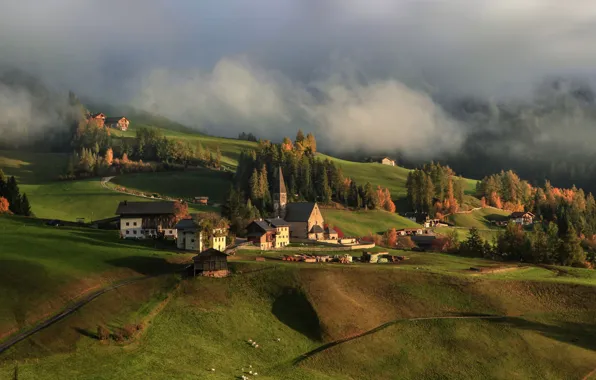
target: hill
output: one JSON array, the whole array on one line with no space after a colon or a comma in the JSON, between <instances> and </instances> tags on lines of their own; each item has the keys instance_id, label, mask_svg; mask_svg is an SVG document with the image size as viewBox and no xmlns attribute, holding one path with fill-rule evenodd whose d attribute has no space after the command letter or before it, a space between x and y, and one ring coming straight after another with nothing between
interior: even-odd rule
<instances>
[{"instance_id":1,"label":"hill","mask_svg":"<svg viewBox=\"0 0 596 380\"><path fill-rule=\"evenodd\" d=\"M27 357L33 360L19 362L19 375L35 378L91 377L105 379L132 378L140 374L149 379L169 377L226 379L239 377L243 370L258 372L258 379L348 379L361 378L394 379L469 378L521 379L530 378L581 378L593 369L596 359L593 311L596 307L595 279L593 273L579 281L571 274L550 277L550 270L537 267L531 281L507 278L505 273L472 277L464 272L465 267L496 263L434 254L413 255L409 265L319 265L234 262L236 275L225 279L184 279L171 300L147 327L147 332L130 344L101 344L92 336L97 320L91 319L93 303L84 307L75 321L65 320L10 349L0 365L0 376L7 377L13 373L15 359ZM479 315L505 316L497 319L431 319L446 316L471 317ZM63 334L74 327L84 332L66 344ZM98 300L108 305L111 297L106 294ZM255 349L248 343L249 338L261 346ZM118 326L122 322L108 321L107 325ZM422 316L429 320L407 320Z\"/></svg>"},{"instance_id":2,"label":"hill","mask_svg":"<svg viewBox=\"0 0 596 380\"><path fill-rule=\"evenodd\" d=\"M512 213L509 211L489 207L475 210L468 213L463 213L453 214L448 216L448 221L458 226L462 227L484 229L497 228L490 222L507 220L507 217Z\"/></svg>"},{"instance_id":3,"label":"hill","mask_svg":"<svg viewBox=\"0 0 596 380\"><path fill-rule=\"evenodd\" d=\"M357 236L359 237L368 235L372 232L381 234L391 228L399 229L420 226L414 222L395 213L391 213L384 211L377 210L371 211L349 211L323 208L321 211L326 223L339 228L343 231L346 236Z\"/></svg>"},{"instance_id":4,"label":"hill","mask_svg":"<svg viewBox=\"0 0 596 380\"><path fill-rule=\"evenodd\" d=\"M37 220L21 217L0 216L0 302L3 306L0 310L0 336L32 324L45 315L58 311L73 299L90 290L95 289L125 278L156 274L171 271L175 268L175 257L166 252L137 243L133 244L119 239L116 231L107 231L73 227L49 227Z\"/></svg>"}]
</instances>

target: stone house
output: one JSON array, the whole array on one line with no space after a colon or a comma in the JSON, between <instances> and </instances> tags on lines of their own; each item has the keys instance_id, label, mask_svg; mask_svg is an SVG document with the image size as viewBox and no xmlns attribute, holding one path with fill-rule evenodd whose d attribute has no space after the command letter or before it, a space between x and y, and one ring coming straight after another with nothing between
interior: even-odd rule
<instances>
[{"instance_id":1,"label":"stone house","mask_svg":"<svg viewBox=\"0 0 596 380\"><path fill-rule=\"evenodd\" d=\"M175 213L174 202L160 201L162 202L134 202L122 201L119 205L115 213L120 216L120 237L125 239L130 238L135 239L156 238L160 236L167 238L177 238L177 230L175 227Z\"/></svg>"}]
</instances>

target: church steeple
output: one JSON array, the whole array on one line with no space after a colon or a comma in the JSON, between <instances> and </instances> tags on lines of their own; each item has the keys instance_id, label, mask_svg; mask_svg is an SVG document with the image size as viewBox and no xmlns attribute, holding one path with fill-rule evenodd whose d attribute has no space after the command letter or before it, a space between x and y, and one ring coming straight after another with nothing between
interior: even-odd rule
<instances>
[{"instance_id":1,"label":"church steeple","mask_svg":"<svg viewBox=\"0 0 596 380\"><path fill-rule=\"evenodd\" d=\"M282 170L280 166L279 168L278 177L276 183L275 192L273 197L274 209L275 217L285 218L287 201L287 192Z\"/></svg>"}]
</instances>

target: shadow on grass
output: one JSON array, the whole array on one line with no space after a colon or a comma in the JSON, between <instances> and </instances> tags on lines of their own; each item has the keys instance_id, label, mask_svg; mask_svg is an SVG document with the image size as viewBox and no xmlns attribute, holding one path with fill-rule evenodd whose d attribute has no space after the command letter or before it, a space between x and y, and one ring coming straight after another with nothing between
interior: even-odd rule
<instances>
[{"instance_id":1,"label":"shadow on grass","mask_svg":"<svg viewBox=\"0 0 596 380\"><path fill-rule=\"evenodd\" d=\"M530 321L520 317L510 317L500 320L490 320L490 322L497 324L503 324L513 328L524 330L537 332L545 336L563 343L572 344L590 350L596 350L596 323L592 324L573 322L559 322L556 324L548 324L534 321Z\"/></svg>"},{"instance_id":2,"label":"shadow on grass","mask_svg":"<svg viewBox=\"0 0 596 380\"><path fill-rule=\"evenodd\" d=\"M281 296L277 297L272 306L272 312L277 319L292 329L304 335L310 339L320 341L322 337L319 320L315 310L302 291L292 288L286 288Z\"/></svg>"},{"instance_id":3,"label":"shadow on grass","mask_svg":"<svg viewBox=\"0 0 596 380\"><path fill-rule=\"evenodd\" d=\"M76 327L73 327L73 329L82 335L92 339L99 340L99 338L97 334L85 329Z\"/></svg>"},{"instance_id":4,"label":"shadow on grass","mask_svg":"<svg viewBox=\"0 0 596 380\"><path fill-rule=\"evenodd\" d=\"M183 264L177 264L171 263L160 257L130 256L126 257L108 260L105 262L116 267L128 268L142 274L150 276L175 272L183 269L185 265Z\"/></svg>"}]
</instances>

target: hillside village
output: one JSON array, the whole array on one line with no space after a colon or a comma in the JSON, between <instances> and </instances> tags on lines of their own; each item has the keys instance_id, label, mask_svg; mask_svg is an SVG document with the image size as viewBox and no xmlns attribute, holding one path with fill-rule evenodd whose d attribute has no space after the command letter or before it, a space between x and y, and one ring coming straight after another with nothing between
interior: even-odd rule
<instances>
[{"instance_id":1,"label":"hillside village","mask_svg":"<svg viewBox=\"0 0 596 380\"><path fill-rule=\"evenodd\" d=\"M53 249L38 249L34 255L46 254L61 265L84 251L90 264L116 277L105 280L124 290L114 291L93 279L101 273L90 269L89 285L106 293L99 297L93 290L80 293L76 310L97 310L84 317L60 313L61 302L43 306L45 318L25 298L17 305L27 313L25 318L0 321L0 370L14 371L14 366L1 357L19 360L27 355L26 347L39 339L102 342L94 351L146 341L145 329L166 334L164 350L187 343L174 334L166 333L161 315L176 319L180 310L194 310L177 324L209 336L209 329L226 335L221 329L236 331L232 326L242 324L257 332L218 340L218 346L235 356L244 351L229 347L243 341L249 351L240 355L251 360L253 368L234 368L215 359L199 359L201 370L254 379L259 365L259 377L271 371L273 378L303 370L295 367L273 370L267 364L278 355L288 360L303 353L289 342L299 341L315 350L323 342L339 340L375 329L393 319L408 317L403 305L416 305L421 299L390 285L410 286L407 277L428 285L423 297L441 305L435 315L448 316L452 307L438 289L448 289L459 297L469 297L473 282L489 285L494 281L521 281L530 274L541 280L560 270L555 286L564 286L581 275L587 287L593 280L588 232L590 219L575 217L591 210L589 196L582 207L577 190L532 188L532 201L524 193L528 187L520 180L514 197L495 183L516 183L517 178L506 173L479 181L464 180L446 167L435 164L412 170L401 168L390 157L372 164L336 160L317 151L315 136L298 133L296 139L280 142L222 139L195 134L181 135L164 129L154 131L130 124L114 125L105 115L95 114L84 125L85 135L98 128L116 131L95 154L91 143L81 158L92 156L96 166L83 178L59 179L62 171L49 154L0 160L2 171L0 192L7 215L0 216L0 233L9 246L9 257L16 262L26 246L14 231L29 229L32 245L59 237L63 243ZM555 231L558 208L552 215L549 201L569 206L570 226L582 228L583 238L574 240L575 233ZM161 161L159 152L166 146L185 148L189 144L185 161ZM64 291L46 278L35 291L48 300ZM469 309L458 304L459 315L479 315L486 309L496 318L506 311L490 306ZM142 165L157 170L102 171L101 164L110 160L113 165ZM278 309L280 301L299 313L299 318L313 325L306 330ZM275 337L243 316L254 313L276 329ZM117 294L127 306L120 311L109 304ZM203 318L217 309L221 327ZM275 289L271 305L262 289L257 284ZM330 338L307 337L319 328L324 329ZM51 204L44 203L53 186L59 186ZM89 339L75 331L79 323L87 328ZM307 312L312 306L320 322L312 322ZM356 315L328 313L332 310L355 310ZM35 176L27 173L24 159L30 159ZM142 318L135 314L140 307L152 310ZM120 285L119 281L154 281L141 284ZM39 330L32 325L42 322L51 323L47 329ZM391 297L414 297L394 305ZM494 300L509 297L486 290ZM75 343L66 343L66 352L76 352ZM346 297L356 298L359 304L343 303ZM114 324L115 317L136 322ZM224 163L234 168L233 173L223 169ZM0 151L5 157L13 157L11 151ZM11 263L11 271L23 270ZM59 156L63 165L69 158Z\"/></svg>"}]
</instances>

